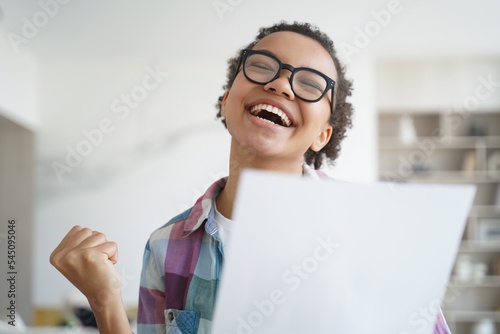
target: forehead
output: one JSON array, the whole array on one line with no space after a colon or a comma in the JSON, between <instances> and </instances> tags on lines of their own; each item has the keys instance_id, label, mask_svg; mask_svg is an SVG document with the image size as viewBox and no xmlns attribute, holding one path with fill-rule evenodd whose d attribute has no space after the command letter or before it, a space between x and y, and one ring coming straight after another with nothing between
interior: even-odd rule
<instances>
[{"instance_id":1,"label":"forehead","mask_svg":"<svg viewBox=\"0 0 500 334\"><path fill-rule=\"evenodd\" d=\"M325 48L320 43L313 39L298 33L286 31L281 31L270 34L259 41L253 48L255 50L266 50L271 52L277 56L283 63L289 64L295 67L307 67L315 69L327 75L337 81L337 72L331 56Z\"/></svg>"}]
</instances>

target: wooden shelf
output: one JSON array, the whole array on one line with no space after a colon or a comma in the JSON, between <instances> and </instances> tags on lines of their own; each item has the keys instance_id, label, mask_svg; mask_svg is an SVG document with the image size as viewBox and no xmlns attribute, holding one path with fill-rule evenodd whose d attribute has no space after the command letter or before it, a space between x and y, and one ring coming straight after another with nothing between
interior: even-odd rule
<instances>
[{"instance_id":1,"label":"wooden shelf","mask_svg":"<svg viewBox=\"0 0 500 334\"><path fill-rule=\"evenodd\" d=\"M433 171L417 172L408 177L401 177L404 181L422 183L495 183L500 183L500 172L496 171ZM398 171L394 170L380 171L379 177L382 181L388 175L398 175Z\"/></svg>"},{"instance_id":2,"label":"wooden shelf","mask_svg":"<svg viewBox=\"0 0 500 334\"><path fill-rule=\"evenodd\" d=\"M461 288L469 288L467 287L476 288L487 288L491 287L496 288L500 288L500 276L494 275L489 275L491 276L486 276L480 279L473 279L464 281L455 276L452 276L449 283L455 287L460 289Z\"/></svg>"},{"instance_id":3,"label":"wooden shelf","mask_svg":"<svg viewBox=\"0 0 500 334\"><path fill-rule=\"evenodd\" d=\"M457 136L453 137L444 138L424 137L418 137L414 143L405 143L398 137L379 137L379 149L388 150L417 149L421 149L420 145L424 143L434 143L434 149L475 149L479 147L490 148L500 148L500 136L473 137L463 136Z\"/></svg>"},{"instance_id":4,"label":"wooden shelf","mask_svg":"<svg viewBox=\"0 0 500 334\"><path fill-rule=\"evenodd\" d=\"M415 108L412 109L408 108L380 108L379 111L379 115L384 116L393 116L409 114L413 116L417 116L436 115L436 114L443 115L449 114L450 110L446 110L438 108L417 109ZM481 115L485 115L496 114L500 113L500 110L497 108L482 108L484 109L474 111L469 113L470 116Z\"/></svg>"},{"instance_id":5,"label":"wooden shelf","mask_svg":"<svg viewBox=\"0 0 500 334\"><path fill-rule=\"evenodd\" d=\"M466 253L483 253L500 252L500 241L485 241L469 240L465 240L460 244L459 252Z\"/></svg>"},{"instance_id":6,"label":"wooden shelf","mask_svg":"<svg viewBox=\"0 0 500 334\"><path fill-rule=\"evenodd\" d=\"M457 322L475 322L479 321L483 319L492 319L496 322L500 322L500 311L461 311L449 310L444 312L445 316L448 321L453 320Z\"/></svg>"},{"instance_id":7,"label":"wooden shelf","mask_svg":"<svg viewBox=\"0 0 500 334\"><path fill-rule=\"evenodd\" d=\"M455 275L450 278L450 287L456 288L461 293L441 307L453 333L462 334L473 332L476 324L486 319L494 319L498 332L500 328L500 276L497 271L500 264L500 241L495 233L500 220L500 173L496 155L500 148L500 104L496 94L494 103L482 103L474 112L452 108L456 96L465 98L474 92L469 84L477 74L466 80L461 71L477 65L476 61L467 62L467 66L453 69L431 61L421 65L433 72L428 81L415 83L413 79L421 74L421 69L411 62L403 62L396 65L383 63L379 68L380 82L378 123L378 151L379 181L442 184L474 184L477 190L458 251L457 257L469 258L471 264L483 263L488 266L488 273L496 273L477 280L460 281ZM442 82L447 82L449 87L455 86L454 93L468 86L464 94L431 94L442 86ZM481 62L481 66L489 66L491 74L500 69L500 62ZM422 94L414 93L419 90L427 94L427 98L422 99ZM492 241L480 241L491 237ZM435 90L428 89L435 84ZM454 272L461 268L453 267ZM400 74L404 68L405 76Z\"/></svg>"},{"instance_id":8,"label":"wooden shelf","mask_svg":"<svg viewBox=\"0 0 500 334\"><path fill-rule=\"evenodd\" d=\"M500 206L496 205L476 205L472 207L470 216L479 217L500 217Z\"/></svg>"}]
</instances>

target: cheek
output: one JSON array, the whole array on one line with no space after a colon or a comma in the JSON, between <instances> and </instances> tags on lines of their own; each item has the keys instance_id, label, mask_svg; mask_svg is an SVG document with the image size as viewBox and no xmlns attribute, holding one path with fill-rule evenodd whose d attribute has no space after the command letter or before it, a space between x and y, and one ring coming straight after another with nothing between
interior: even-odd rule
<instances>
[{"instance_id":1,"label":"cheek","mask_svg":"<svg viewBox=\"0 0 500 334\"><path fill-rule=\"evenodd\" d=\"M316 128L321 130L329 124L330 114L331 112L329 108L330 106L324 103L318 102L319 103L307 106L303 106L303 114L306 118L305 120L310 124Z\"/></svg>"},{"instance_id":2,"label":"cheek","mask_svg":"<svg viewBox=\"0 0 500 334\"><path fill-rule=\"evenodd\" d=\"M227 118L227 116L235 110L244 106L245 97L244 93L248 91L248 87L243 86L245 85L240 84L235 81L228 94L227 97L222 106L222 115Z\"/></svg>"},{"instance_id":3,"label":"cheek","mask_svg":"<svg viewBox=\"0 0 500 334\"><path fill-rule=\"evenodd\" d=\"M228 96L224 102L222 108L221 113L223 117L227 119L231 115L230 111L234 109L234 101L232 92L230 92Z\"/></svg>"},{"instance_id":4,"label":"cheek","mask_svg":"<svg viewBox=\"0 0 500 334\"><path fill-rule=\"evenodd\" d=\"M225 95L225 99L223 101L222 106L221 113L223 117L227 118L230 113L230 109L231 111L234 107L235 103L234 103L236 91L232 90L234 89L232 87L229 92Z\"/></svg>"}]
</instances>

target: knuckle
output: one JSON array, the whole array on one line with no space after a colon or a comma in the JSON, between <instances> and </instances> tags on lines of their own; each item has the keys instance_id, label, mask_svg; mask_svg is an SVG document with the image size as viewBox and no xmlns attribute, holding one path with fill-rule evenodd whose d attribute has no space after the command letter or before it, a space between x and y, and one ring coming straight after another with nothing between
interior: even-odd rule
<instances>
[{"instance_id":1,"label":"knuckle","mask_svg":"<svg viewBox=\"0 0 500 334\"><path fill-rule=\"evenodd\" d=\"M80 230L79 232L86 234L92 234L92 230L89 228L85 227L81 229Z\"/></svg>"},{"instance_id":2,"label":"knuckle","mask_svg":"<svg viewBox=\"0 0 500 334\"><path fill-rule=\"evenodd\" d=\"M52 252L49 258L50 265L51 263L54 266L56 263L56 255L53 253Z\"/></svg>"},{"instance_id":3,"label":"knuckle","mask_svg":"<svg viewBox=\"0 0 500 334\"><path fill-rule=\"evenodd\" d=\"M64 257L58 254L56 254L52 256L51 255L50 262L53 266L59 270L65 267L65 261Z\"/></svg>"},{"instance_id":4,"label":"knuckle","mask_svg":"<svg viewBox=\"0 0 500 334\"><path fill-rule=\"evenodd\" d=\"M90 249L86 249L88 250L84 250L81 254L81 257L82 261L86 264L92 264L96 262L97 262L98 258L97 254L91 250Z\"/></svg>"},{"instance_id":5,"label":"knuckle","mask_svg":"<svg viewBox=\"0 0 500 334\"><path fill-rule=\"evenodd\" d=\"M105 234L101 232L95 231L94 230L93 235L95 235L97 237L101 238L105 238Z\"/></svg>"}]
</instances>

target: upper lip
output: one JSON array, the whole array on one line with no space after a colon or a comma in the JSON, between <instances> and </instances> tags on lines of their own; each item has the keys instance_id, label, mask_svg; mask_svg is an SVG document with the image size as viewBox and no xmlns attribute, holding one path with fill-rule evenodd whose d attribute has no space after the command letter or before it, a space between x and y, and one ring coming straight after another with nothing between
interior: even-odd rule
<instances>
[{"instance_id":1,"label":"upper lip","mask_svg":"<svg viewBox=\"0 0 500 334\"><path fill-rule=\"evenodd\" d=\"M271 105L278 108L286 114L289 119L291 123L290 127L294 127L296 123L294 117L285 105L275 100L269 99L263 98L265 99L259 99L254 101L250 103L246 106L246 109L249 110L254 106L260 104L266 104Z\"/></svg>"}]
</instances>

